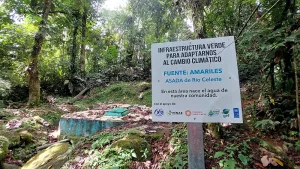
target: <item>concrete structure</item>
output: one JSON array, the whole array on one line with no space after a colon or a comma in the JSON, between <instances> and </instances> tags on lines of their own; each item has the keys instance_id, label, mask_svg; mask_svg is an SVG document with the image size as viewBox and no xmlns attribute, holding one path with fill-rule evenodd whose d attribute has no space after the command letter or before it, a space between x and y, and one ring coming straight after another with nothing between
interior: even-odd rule
<instances>
[{"instance_id":1,"label":"concrete structure","mask_svg":"<svg viewBox=\"0 0 300 169\"><path fill-rule=\"evenodd\" d=\"M60 134L63 135L82 136L89 136L93 135L102 130L113 127L119 126L127 123L122 121L117 121L109 120L105 121L86 119L81 119L65 118L61 118L59 124Z\"/></svg>"},{"instance_id":2,"label":"concrete structure","mask_svg":"<svg viewBox=\"0 0 300 169\"><path fill-rule=\"evenodd\" d=\"M143 106L133 105L134 106L128 105L119 105L114 104L110 105L103 105L105 104L99 106L97 109L78 112L66 114L62 116L59 122L59 129L60 135L77 136L90 136L95 134L105 129L118 126L123 125L130 122L136 122L142 120L151 120L151 108Z\"/></svg>"}]
</instances>

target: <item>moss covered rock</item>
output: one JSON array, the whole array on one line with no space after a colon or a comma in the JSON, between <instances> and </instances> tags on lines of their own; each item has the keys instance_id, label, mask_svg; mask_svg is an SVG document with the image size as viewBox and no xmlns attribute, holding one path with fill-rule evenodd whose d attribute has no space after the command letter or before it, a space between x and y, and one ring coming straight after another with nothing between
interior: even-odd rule
<instances>
[{"instance_id":1,"label":"moss covered rock","mask_svg":"<svg viewBox=\"0 0 300 169\"><path fill-rule=\"evenodd\" d=\"M54 169L61 168L68 159L69 158L67 158L71 151L70 150L70 144L68 143L57 143L40 152L30 159L21 169Z\"/></svg>"},{"instance_id":2,"label":"moss covered rock","mask_svg":"<svg viewBox=\"0 0 300 169\"><path fill-rule=\"evenodd\" d=\"M9 141L6 137L2 136L0 136L0 163L4 160L8 152Z\"/></svg>"},{"instance_id":3,"label":"moss covered rock","mask_svg":"<svg viewBox=\"0 0 300 169\"><path fill-rule=\"evenodd\" d=\"M131 150L133 149L136 154L137 158L137 161L143 161L151 157L151 147L149 143L143 138L141 137L137 134L129 134L124 138L117 141L112 144L111 147L117 149L115 150L119 151L122 149ZM145 155L147 156L144 156Z\"/></svg>"},{"instance_id":4,"label":"moss covered rock","mask_svg":"<svg viewBox=\"0 0 300 169\"><path fill-rule=\"evenodd\" d=\"M9 141L9 147L11 147L9 148L14 147L20 144L20 136L17 132L13 131L10 131L0 130L0 136L2 136L6 137Z\"/></svg>"},{"instance_id":5,"label":"moss covered rock","mask_svg":"<svg viewBox=\"0 0 300 169\"><path fill-rule=\"evenodd\" d=\"M162 139L164 136L164 132L160 131L158 132L150 133L145 136L148 141L154 141Z\"/></svg>"},{"instance_id":6,"label":"moss covered rock","mask_svg":"<svg viewBox=\"0 0 300 169\"><path fill-rule=\"evenodd\" d=\"M21 141L25 143L29 143L32 142L32 134L25 130L26 131L23 131L19 132L20 138Z\"/></svg>"},{"instance_id":7,"label":"moss covered rock","mask_svg":"<svg viewBox=\"0 0 300 169\"><path fill-rule=\"evenodd\" d=\"M37 122L34 118L27 118L23 119L21 127L27 130L35 130L40 128L43 127L42 125Z\"/></svg>"}]
</instances>

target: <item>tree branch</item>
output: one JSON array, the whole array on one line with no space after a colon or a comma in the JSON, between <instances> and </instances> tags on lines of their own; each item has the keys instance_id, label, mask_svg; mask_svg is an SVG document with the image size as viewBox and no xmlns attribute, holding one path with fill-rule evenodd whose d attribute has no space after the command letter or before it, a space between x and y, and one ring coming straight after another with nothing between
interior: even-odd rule
<instances>
[{"instance_id":1,"label":"tree branch","mask_svg":"<svg viewBox=\"0 0 300 169\"><path fill-rule=\"evenodd\" d=\"M22 15L31 14L42 15L43 14L42 10L41 12L35 12L31 10L30 10L26 12L21 12L18 14L24 14ZM66 14L71 14L65 11L49 11L49 14L59 14L57 13Z\"/></svg>"},{"instance_id":2,"label":"tree branch","mask_svg":"<svg viewBox=\"0 0 300 169\"><path fill-rule=\"evenodd\" d=\"M250 26L249 30L255 25L257 25L255 24L259 22L257 21L259 21L265 17L277 4L277 3L281 1L282 0L277 0L279 1L275 2L273 6L267 10L267 12L258 19L254 24Z\"/></svg>"},{"instance_id":3,"label":"tree branch","mask_svg":"<svg viewBox=\"0 0 300 169\"><path fill-rule=\"evenodd\" d=\"M247 25L249 21L257 10L261 4L262 3L259 3L256 8L255 8L250 16L247 20L245 24L242 28L237 37L237 40Z\"/></svg>"}]
</instances>

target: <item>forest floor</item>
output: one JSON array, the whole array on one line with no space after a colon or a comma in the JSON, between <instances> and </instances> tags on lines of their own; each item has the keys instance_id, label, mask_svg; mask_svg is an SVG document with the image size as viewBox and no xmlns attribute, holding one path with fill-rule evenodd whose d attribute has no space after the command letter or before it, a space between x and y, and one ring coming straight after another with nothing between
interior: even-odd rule
<instances>
[{"instance_id":1,"label":"forest floor","mask_svg":"<svg viewBox=\"0 0 300 169\"><path fill-rule=\"evenodd\" d=\"M121 166L126 166L133 169L140 168L138 169L175 168L187 168L188 156L187 132L186 123L158 123L145 119L124 125L104 130L93 136L89 137L67 137L72 140L72 151L68 160L62 168L70 168L77 169L85 167L90 168L97 166L100 168L111 168L117 163ZM107 87L94 89L80 100L71 105L67 103L70 98L57 98L56 104L45 104L39 108L30 109L26 108L10 109L0 109L1 115L6 118L0 120L2 133L14 128L18 128L18 121L25 121L16 132L24 130L29 131L33 137L30 143L22 142L10 147L10 151L5 161L6 163L21 166L37 153L37 147L50 143L54 143L61 139L58 135L58 121L63 114L76 112L86 110L99 110L99 105L116 103L121 104L133 104L151 106L151 88L148 83L119 83ZM205 147L205 162L206 168L252 168L256 169L267 168L295 168L300 165L300 153L295 149L298 138L292 135L284 136L275 131L269 132L259 130L254 127L250 111L252 110L253 104L257 100L252 93L243 92L243 107L248 128L245 124L224 124L222 128L222 139L214 139L206 128L204 141ZM113 143L125 137L129 134L137 134L150 144L151 150L151 155L146 156L147 152L142 151L145 156L145 160L134 160L136 155L128 156L128 152L118 153L106 149L111 147ZM138 97L143 90L143 98L139 99ZM147 109L145 113L152 114ZM263 163L269 164L264 168Z\"/></svg>"}]
</instances>

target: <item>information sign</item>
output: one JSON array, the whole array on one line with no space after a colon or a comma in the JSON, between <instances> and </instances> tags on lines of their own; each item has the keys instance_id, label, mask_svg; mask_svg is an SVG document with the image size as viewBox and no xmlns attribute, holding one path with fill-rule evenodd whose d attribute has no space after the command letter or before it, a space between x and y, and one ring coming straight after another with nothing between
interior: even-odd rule
<instances>
[{"instance_id":1,"label":"information sign","mask_svg":"<svg viewBox=\"0 0 300 169\"><path fill-rule=\"evenodd\" d=\"M221 122L228 123L243 123L239 79L236 54L235 45L233 36L228 37L212 38L174 42L160 43L156 43L151 46L152 82L152 120L159 122L184 122L217 123Z\"/></svg>"}]
</instances>

